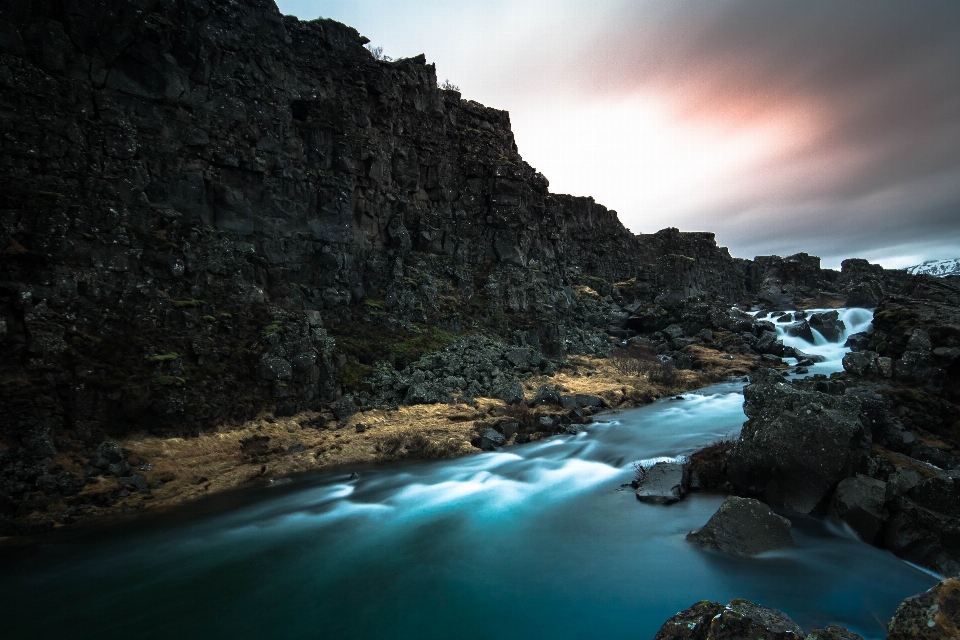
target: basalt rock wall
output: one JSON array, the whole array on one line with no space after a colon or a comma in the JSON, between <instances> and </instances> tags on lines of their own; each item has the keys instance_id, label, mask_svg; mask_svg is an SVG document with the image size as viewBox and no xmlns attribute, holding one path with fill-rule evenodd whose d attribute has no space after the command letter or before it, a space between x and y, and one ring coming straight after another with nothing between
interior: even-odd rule
<instances>
[{"instance_id":1,"label":"basalt rock wall","mask_svg":"<svg viewBox=\"0 0 960 640\"><path fill-rule=\"evenodd\" d=\"M678 306L692 300L734 301L776 286L791 296L799 278L809 293L835 277L807 259L798 277L777 258L760 264L732 258L709 233L631 234L613 212L590 199L549 193L547 180L519 156L507 115L437 87L435 69L422 56L393 62L374 59L356 30L330 20L304 21L282 16L270 0L24 0L0 5L0 344L0 439L9 460L47 460L74 438L92 444L132 429L186 434L268 408L288 413L334 401L343 393L350 367L382 354L376 341L400 340L426 348L457 334L488 333L558 356L585 343L585 330L607 328L647 305ZM29 479L37 473L20 468L13 475Z\"/></svg>"}]
</instances>

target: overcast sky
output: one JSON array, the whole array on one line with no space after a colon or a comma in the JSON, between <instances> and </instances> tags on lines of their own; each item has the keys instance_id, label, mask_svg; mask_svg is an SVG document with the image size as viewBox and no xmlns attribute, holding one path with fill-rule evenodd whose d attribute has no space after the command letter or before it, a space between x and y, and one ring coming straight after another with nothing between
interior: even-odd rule
<instances>
[{"instance_id":1,"label":"overcast sky","mask_svg":"<svg viewBox=\"0 0 960 640\"><path fill-rule=\"evenodd\" d=\"M805 252L823 257L823 265L836 268L844 257L864 257L893 269L936 258L960 257L960 2L949 0L715 0L426 0L279 0L280 11L306 19L329 17L353 26L393 58L423 54L436 65L439 78L458 84L464 97L509 112L521 156L549 178L552 192L588 196L615 210L630 230L645 234L668 226L712 232L737 257Z\"/></svg>"}]
</instances>

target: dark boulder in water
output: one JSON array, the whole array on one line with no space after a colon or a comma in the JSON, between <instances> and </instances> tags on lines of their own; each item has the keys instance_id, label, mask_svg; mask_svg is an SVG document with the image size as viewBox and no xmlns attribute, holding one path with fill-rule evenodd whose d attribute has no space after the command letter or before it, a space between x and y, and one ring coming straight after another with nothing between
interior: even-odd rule
<instances>
[{"instance_id":1,"label":"dark boulder in water","mask_svg":"<svg viewBox=\"0 0 960 640\"><path fill-rule=\"evenodd\" d=\"M886 483L858 473L855 477L845 479L840 482L830 505L829 514L847 522L865 542L871 543L875 540L882 524L883 510L886 494Z\"/></svg>"},{"instance_id":2,"label":"dark boulder in water","mask_svg":"<svg viewBox=\"0 0 960 640\"><path fill-rule=\"evenodd\" d=\"M942 581L927 592L905 599L899 606L888 626L887 640L945 640L960 637L960 579L950 578Z\"/></svg>"},{"instance_id":3,"label":"dark boulder in water","mask_svg":"<svg viewBox=\"0 0 960 640\"><path fill-rule=\"evenodd\" d=\"M726 500L703 527L691 532L686 536L687 540L699 546L737 555L751 555L784 548L793 548L795 545L790 533L791 524L789 520L772 512L765 504L753 499L730 496Z\"/></svg>"},{"instance_id":4,"label":"dark boulder in water","mask_svg":"<svg viewBox=\"0 0 960 640\"><path fill-rule=\"evenodd\" d=\"M683 462L658 462L644 472L638 482L638 487L636 493L638 500L657 504L670 504L681 500L685 495L689 486L689 476L688 465Z\"/></svg>"},{"instance_id":5,"label":"dark boulder in water","mask_svg":"<svg viewBox=\"0 0 960 640\"><path fill-rule=\"evenodd\" d=\"M785 614L779 611L741 599L731 600L726 606L719 603L706 601L699 602L669 619L658 632L653 640L761 640L803 640L807 637L803 629Z\"/></svg>"},{"instance_id":6,"label":"dark boulder in water","mask_svg":"<svg viewBox=\"0 0 960 640\"><path fill-rule=\"evenodd\" d=\"M787 334L794 337L799 337L812 344L814 343L814 337L812 331L808 322L804 320L800 320L783 328Z\"/></svg>"},{"instance_id":7,"label":"dark boulder in water","mask_svg":"<svg viewBox=\"0 0 960 640\"><path fill-rule=\"evenodd\" d=\"M846 328L845 323L839 319L839 313L836 311L830 311L821 313L812 314L808 321L811 328L816 330L827 340L831 342L839 342Z\"/></svg>"},{"instance_id":8,"label":"dark boulder in water","mask_svg":"<svg viewBox=\"0 0 960 640\"><path fill-rule=\"evenodd\" d=\"M812 629L806 640L863 640L862 636L837 625L830 625L822 629Z\"/></svg>"}]
</instances>

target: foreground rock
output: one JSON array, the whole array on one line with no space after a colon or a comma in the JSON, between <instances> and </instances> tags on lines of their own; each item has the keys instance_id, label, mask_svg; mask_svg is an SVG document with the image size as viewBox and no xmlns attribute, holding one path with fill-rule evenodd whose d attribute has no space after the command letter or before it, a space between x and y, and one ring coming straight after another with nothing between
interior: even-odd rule
<instances>
[{"instance_id":1,"label":"foreground rock","mask_svg":"<svg viewBox=\"0 0 960 640\"><path fill-rule=\"evenodd\" d=\"M806 640L863 640L862 636L837 625L830 625L822 629L812 629Z\"/></svg>"},{"instance_id":2,"label":"foreground rock","mask_svg":"<svg viewBox=\"0 0 960 640\"><path fill-rule=\"evenodd\" d=\"M658 462L648 469L638 481L636 495L639 501L657 504L671 504L683 499L689 487L689 476L688 465L683 462Z\"/></svg>"},{"instance_id":3,"label":"foreground rock","mask_svg":"<svg viewBox=\"0 0 960 640\"><path fill-rule=\"evenodd\" d=\"M829 509L830 515L841 519L848 523L865 542L873 543L881 528L887 483L858 473L855 477L845 479L839 483Z\"/></svg>"},{"instance_id":4,"label":"foreground rock","mask_svg":"<svg viewBox=\"0 0 960 640\"><path fill-rule=\"evenodd\" d=\"M888 626L887 640L944 640L960 638L960 579L951 578L941 582L927 592L905 599L899 606Z\"/></svg>"},{"instance_id":5,"label":"foreground rock","mask_svg":"<svg viewBox=\"0 0 960 640\"><path fill-rule=\"evenodd\" d=\"M830 625L822 629L815 629L808 635L785 614L779 611L741 599L734 599L725 606L718 602L701 601L678 613L664 623L653 640L786 640L790 639L811 640L863 640L861 636L837 625ZM904 599L887 625L888 633L885 640L954 640L960 636L960 578L947 578L926 592Z\"/></svg>"},{"instance_id":6,"label":"foreground rock","mask_svg":"<svg viewBox=\"0 0 960 640\"><path fill-rule=\"evenodd\" d=\"M701 547L716 549L723 552L739 555L752 555L783 548L791 548L795 545L790 533L791 524L789 520L772 512L767 506L757 500L730 496L703 527L689 533L685 539Z\"/></svg>"},{"instance_id":7,"label":"foreground rock","mask_svg":"<svg viewBox=\"0 0 960 640\"><path fill-rule=\"evenodd\" d=\"M751 384L744 388L744 411L749 419L732 451L728 465L730 479L738 490L763 497L768 504L805 514L810 513L828 497L839 481L854 474L869 451L871 436L860 421L860 402L858 398L798 389L784 382L781 376L772 370L761 369L751 377Z\"/></svg>"},{"instance_id":8,"label":"foreground rock","mask_svg":"<svg viewBox=\"0 0 960 640\"><path fill-rule=\"evenodd\" d=\"M654 640L805 640L806 634L795 622L782 612L740 599L731 600L726 606L720 603L703 601L675 615L661 627Z\"/></svg>"}]
</instances>

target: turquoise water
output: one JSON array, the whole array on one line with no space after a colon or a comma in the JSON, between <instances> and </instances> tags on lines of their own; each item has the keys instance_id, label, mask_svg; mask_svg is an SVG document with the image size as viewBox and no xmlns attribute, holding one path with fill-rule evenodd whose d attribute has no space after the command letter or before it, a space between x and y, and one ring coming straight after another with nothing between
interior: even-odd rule
<instances>
[{"instance_id":1,"label":"turquoise water","mask_svg":"<svg viewBox=\"0 0 960 640\"><path fill-rule=\"evenodd\" d=\"M3 638L75 637L80 638L652 638L664 620L698 600L744 597L784 610L806 628L836 621L872 638L884 637L883 626L903 597L928 589L936 578L862 542L837 525L807 517L794 520L795 550L737 559L695 548L684 541L685 533L705 523L722 501L722 496L694 495L669 508L639 503L630 490L618 490L633 477L632 461L681 456L723 436L736 436L743 421L741 383L728 383L600 419L588 432L449 461L383 466L362 470L360 479L348 480L345 474L311 476L229 497L230 505L158 524L145 520L96 538L52 543L37 555L0 569Z\"/></svg>"}]
</instances>

